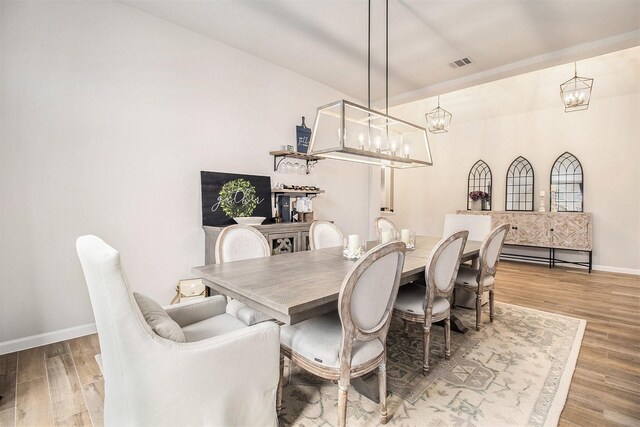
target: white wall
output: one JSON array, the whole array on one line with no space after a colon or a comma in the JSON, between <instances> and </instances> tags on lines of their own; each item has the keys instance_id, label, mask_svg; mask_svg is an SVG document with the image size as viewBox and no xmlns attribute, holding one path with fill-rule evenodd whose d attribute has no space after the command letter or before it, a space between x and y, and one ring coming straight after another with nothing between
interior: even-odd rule
<instances>
[{"instance_id":1,"label":"white wall","mask_svg":"<svg viewBox=\"0 0 640 427\"><path fill-rule=\"evenodd\" d=\"M327 193L315 199L316 218L333 219L345 232L365 234L368 229L369 182L368 167L326 160L317 166L315 175L304 177L275 175L269 151L295 142L295 126L303 115L313 124L315 108L344 96L332 89L187 30L119 4L108 2L0 2L1 77L0 232L0 343L94 322L75 246L76 237L89 233L98 235L121 252L131 287L164 303L170 302L177 280L191 277L190 268L204 263L204 236L201 227L200 170L269 175L273 181L321 186Z\"/></svg>"},{"instance_id":2,"label":"white wall","mask_svg":"<svg viewBox=\"0 0 640 427\"><path fill-rule=\"evenodd\" d=\"M539 206L537 194L542 189L549 191L549 176L553 161L566 150L577 156L582 164L585 176L584 211L592 212L594 219L594 264L600 268L640 274L640 209L638 191L640 184L640 47L578 62L578 75L595 78L591 103L587 111L565 113L559 95L559 85L573 76L573 64L506 79L441 96L441 106L454 114L450 132L436 135L429 134L434 161L434 167L397 172L396 179L395 222L404 227L412 227L423 233L441 235L443 228L444 215L466 207L468 171L479 158L487 162L493 173L493 210L504 210L506 172L510 164L520 154L532 163L535 174L535 210ZM438 101L434 98L397 106L392 113L404 119L424 123L424 113L436 107Z\"/></svg>"}]
</instances>

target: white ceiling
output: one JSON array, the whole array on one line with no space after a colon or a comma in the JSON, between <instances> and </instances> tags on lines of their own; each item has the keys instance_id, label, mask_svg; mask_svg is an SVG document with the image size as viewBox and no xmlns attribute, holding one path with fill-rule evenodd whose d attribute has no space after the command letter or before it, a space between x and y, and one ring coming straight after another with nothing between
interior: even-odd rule
<instances>
[{"instance_id":1,"label":"white ceiling","mask_svg":"<svg viewBox=\"0 0 640 427\"><path fill-rule=\"evenodd\" d=\"M389 88L390 106L581 59L640 45L640 0L389 0ZM367 100L367 0L118 0L122 3L202 34L310 78L361 100ZM372 0L372 100L379 109L384 103L385 49L384 0ZM448 64L463 57L472 58L472 65L454 69Z\"/></svg>"}]
</instances>

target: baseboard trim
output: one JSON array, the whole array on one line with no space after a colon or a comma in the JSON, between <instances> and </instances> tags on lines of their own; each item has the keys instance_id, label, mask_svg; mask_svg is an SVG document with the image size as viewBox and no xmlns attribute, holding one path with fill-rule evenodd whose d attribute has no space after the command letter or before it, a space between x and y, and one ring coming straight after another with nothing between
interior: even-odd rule
<instances>
[{"instance_id":1,"label":"baseboard trim","mask_svg":"<svg viewBox=\"0 0 640 427\"><path fill-rule=\"evenodd\" d=\"M3 342L0 343L0 355L10 353L49 344L96 333L96 327L95 323L92 323L83 325L26 337Z\"/></svg>"},{"instance_id":2,"label":"baseboard trim","mask_svg":"<svg viewBox=\"0 0 640 427\"><path fill-rule=\"evenodd\" d=\"M593 265L593 269L595 270L607 272L611 272L624 274L635 275L640 275L640 269L634 269L618 267L607 266L597 265Z\"/></svg>"},{"instance_id":3,"label":"baseboard trim","mask_svg":"<svg viewBox=\"0 0 640 427\"><path fill-rule=\"evenodd\" d=\"M640 276L640 269L633 269L627 268L598 265L592 265L592 270L597 271L609 272L625 274L634 275ZM548 261L529 260L523 259L502 259L502 261L515 262L519 262L540 265L548 265ZM557 268L573 268L576 270L587 270L587 267L575 267L556 265Z\"/></svg>"}]
</instances>

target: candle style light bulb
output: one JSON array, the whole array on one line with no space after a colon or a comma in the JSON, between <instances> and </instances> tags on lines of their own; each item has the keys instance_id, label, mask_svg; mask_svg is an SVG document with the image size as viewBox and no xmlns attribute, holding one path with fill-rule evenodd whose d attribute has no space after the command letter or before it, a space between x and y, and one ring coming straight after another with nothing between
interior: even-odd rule
<instances>
[{"instance_id":1,"label":"candle style light bulb","mask_svg":"<svg viewBox=\"0 0 640 427\"><path fill-rule=\"evenodd\" d=\"M393 156L394 155L396 154L397 144L395 140L392 140L390 144L391 148L391 152Z\"/></svg>"},{"instance_id":2,"label":"candle style light bulb","mask_svg":"<svg viewBox=\"0 0 640 427\"><path fill-rule=\"evenodd\" d=\"M376 152L380 152L381 144L381 138L379 136L374 139L375 149L376 147Z\"/></svg>"},{"instance_id":3,"label":"candle style light bulb","mask_svg":"<svg viewBox=\"0 0 640 427\"><path fill-rule=\"evenodd\" d=\"M364 141L365 137L363 133L359 133L358 137L359 145L359 149L364 149Z\"/></svg>"},{"instance_id":4,"label":"candle style light bulb","mask_svg":"<svg viewBox=\"0 0 640 427\"><path fill-rule=\"evenodd\" d=\"M405 144L403 148L404 150L405 157L409 158L410 148L411 147L407 144Z\"/></svg>"}]
</instances>

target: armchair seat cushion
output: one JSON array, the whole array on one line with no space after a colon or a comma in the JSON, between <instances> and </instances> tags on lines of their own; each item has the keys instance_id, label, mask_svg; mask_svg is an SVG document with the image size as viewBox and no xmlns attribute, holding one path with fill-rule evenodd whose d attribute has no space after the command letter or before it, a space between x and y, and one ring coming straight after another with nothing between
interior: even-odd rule
<instances>
[{"instance_id":1,"label":"armchair seat cushion","mask_svg":"<svg viewBox=\"0 0 640 427\"><path fill-rule=\"evenodd\" d=\"M235 318L234 316L224 313L189 325L182 328L187 343L188 342L194 342L221 335L226 334L226 333L247 327L244 323Z\"/></svg>"},{"instance_id":2,"label":"armchair seat cushion","mask_svg":"<svg viewBox=\"0 0 640 427\"><path fill-rule=\"evenodd\" d=\"M342 325L337 310L293 325L281 327L281 344L307 359L328 367L339 368L342 333ZM368 362L382 354L384 350L383 343L377 338L367 342L355 341L352 352L352 368Z\"/></svg>"},{"instance_id":3,"label":"armchair seat cushion","mask_svg":"<svg viewBox=\"0 0 640 427\"><path fill-rule=\"evenodd\" d=\"M458 270L456 281L456 286L461 286L467 288L473 289L477 289L477 276L480 270L462 266ZM488 289L492 288L495 282L494 276L488 275L484 278L483 288Z\"/></svg>"},{"instance_id":4,"label":"armchair seat cushion","mask_svg":"<svg viewBox=\"0 0 640 427\"><path fill-rule=\"evenodd\" d=\"M394 308L400 311L407 312L419 315L425 315L424 308L426 289L423 285L411 284L400 287ZM436 315L444 312L449 309L450 305L448 299L441 297L435 297L432 310L432 315Z\"/></svg>"}]
</instances>

